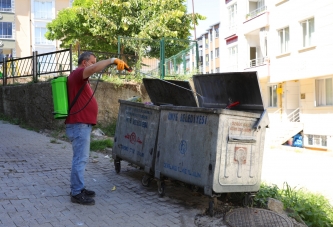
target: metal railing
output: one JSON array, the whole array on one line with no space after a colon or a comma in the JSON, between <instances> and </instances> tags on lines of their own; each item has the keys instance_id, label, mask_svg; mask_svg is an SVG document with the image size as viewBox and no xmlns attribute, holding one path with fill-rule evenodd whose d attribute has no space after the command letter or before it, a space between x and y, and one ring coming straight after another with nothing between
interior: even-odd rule
<instances>
[{"instance_id":1,"label":"metal railing","mask_svg":"<svg viewBox=\"0 0 333 227\"><path fill-rule=\"evenodd\" d=\"M4 38L2 39L9 38L13 38L13 35L0 35L0 38Z\"/></svg>"},{"instance_id":2,"label":"metal railing","mask_svg":"<svg viewBox=\"0 0 333 227\"><path fill-rule=\"evenodd\" d=\"M255 67L266 64L269 58L267 57L263 57L261 58L253 59L249 61L249 63L248 67L250 68Z\"/></svg>"},{"instance_id":3,"label":"metal railing","mask_svg":"<svg viewBox=\"0 0 333 227\"><path fill-rule=\"evenodd\" d=\"M281 122L300 122L300 108L298 108L291 112L290 114L286 115L282 113L282 108L277 109L279 110L274 111L271 115L272 120L273 120Z\"/></svg>"},{"instance_id":4,"label":"metal railing","mask_svg":"<svg viewBox=\"0 0 333 227\"><path fill-rule=\"evenodd\" d=\"M246 18L247 20L253 18L262 13L266 11L267 10L267 6L264 6L260 7L252 11L247 14L246 13Z\"/></svg>"},{"instance_id":5,"label":"metal railing","mask_svg":"<svg viewBox=\"0 0 333 227\"><path fill-rule=\"evenodd\" d=\"M46 75L61 74L65 72L72 72L72 53L71 49L66 49L64 50L58 51L41 54L37 54L37 51L33 52L33 56L26 57L20 58L4 58L2 62L0 62L0 75L3 81L2 85L7 85L7 80L10 79L27 78L32 77L33 82L37 82L40 75Z\"/></svg>"},{"instance_id":6,"label":"metal railing","mask_svg":"<svg viewBox=\"0 0 333 227\"><path fill-rule=\"evenodd\" d=\"M300 122L300 109L298 108L296 109L292 112L289 114L288 113L287 119L291 122Z\"/></svg>"},{"instance_id":7,"label":"metal railing","mask_svg":"<svg viewBox=\"0 0 333 227\"><path fill-rule=\"evenodd\" d=\"M0 12L12 12L12 8L0 8Z\"/></svg>"}]
</instances>

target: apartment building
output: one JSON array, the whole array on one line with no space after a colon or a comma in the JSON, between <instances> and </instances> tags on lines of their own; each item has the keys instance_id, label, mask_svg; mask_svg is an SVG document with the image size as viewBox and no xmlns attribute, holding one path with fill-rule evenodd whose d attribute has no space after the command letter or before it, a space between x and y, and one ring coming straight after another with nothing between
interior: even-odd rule
<instances>
[{"instance_id":1,"label":"apartment building","mask_svg":"<svg viewBox=\"0 0 333 227\"><path fill-rule=\"evenodd\" d=\"M50 41L45 38L46 28L46 24L54 19L58 11L71 6L72 0L0 0L0 62L3 57L22 57L31 56L34 51L38 51L39 54L49 52L56 51L59 46L59 41Z\"/></svg>"},{"instance_id":2,"label":"apartment building","mask_svg":"<svg viewBox=\"0 0 333 227\"><path fill-rule=\"evenodd\" d=\"M304 146L329 150L333 149L333 88L333 0L247 0L243 1L231 0L225 0L221 5L220 42L220 72L239 71L243 72L250 71L257 71L264 103L268 111L272 125L277 121L285 120L291 122L297 122L301 125L300 129L304 136Z\"/></svg>"},{"instance_id":3,"label":"apartment building","mask_svg":"<svg viewBox=\"0 0 333 227\"><path fill-rule=\"evenodd\" d=\"M198 43L199 66L199 73L207 74L210 73L215 73L220 71L220 47L219 30L220 24L219 22L212 25L202 34L196 39ZM196 59L196 50L197 49L193 48L191 53L191 57L189 61L193 64L189 66L191 71L195 69L196 65L195 63Z\"/></svg>"}]
</instances>

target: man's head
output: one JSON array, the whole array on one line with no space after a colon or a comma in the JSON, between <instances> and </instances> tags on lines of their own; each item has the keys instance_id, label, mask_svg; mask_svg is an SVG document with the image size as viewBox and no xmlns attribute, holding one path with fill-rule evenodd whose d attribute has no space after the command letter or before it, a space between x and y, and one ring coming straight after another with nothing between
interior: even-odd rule
<instances>
[{"instance_id":1,"label":"man's head","mask_svg":"<svg viewBox=\"0 0 333 227\"><path fill-rule=\"evenodd\" d=\"M91 65L96 63L96 56L91 52L83 52L79 57L78 61L78 65L80 66L87 67Z\"/></svg>"}]
</instances>

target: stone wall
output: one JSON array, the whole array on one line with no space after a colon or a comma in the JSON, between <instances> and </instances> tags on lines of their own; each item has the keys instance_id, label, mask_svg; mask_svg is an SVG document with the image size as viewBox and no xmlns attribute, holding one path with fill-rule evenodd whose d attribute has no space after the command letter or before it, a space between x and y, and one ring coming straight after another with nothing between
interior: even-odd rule
<instances>
[{"instance_id":1,"label":"stone wall","mask_svg":"<svg viewBox=\"0 0 333 227\"><path fill-rule=\"evenodd\" d=\"M53 105L51 83L49 82L40 82L38 83L33 83L20 85L0 86L0 113L13 118L19 119L27 125L37 129L56 129L64 126L64 120L58 120L53 118ZM117 119L119 106L118 100L123 99L125 100L134 96L140 96L143 101L150 101L147 93L143 85L135 84L128 84L118 85L99 81L95 95L99 106L98 119L98 123L107 124ZM96 82L91 82L93 90L95 88Z\"/></svg>"}]
</instances>

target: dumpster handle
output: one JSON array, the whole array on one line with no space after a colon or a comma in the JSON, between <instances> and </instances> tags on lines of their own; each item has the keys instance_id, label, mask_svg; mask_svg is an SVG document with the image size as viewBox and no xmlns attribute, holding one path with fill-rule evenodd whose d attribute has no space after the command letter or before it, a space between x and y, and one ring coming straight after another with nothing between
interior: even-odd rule
<instances>
[{"instance_id":1,"label":"dumpster handle","mask_svg":"<svg viewBox=\"0 0 333 227\"><path fill-rule=\"evenodd\" d=\"M250 136L234 135L229 135L228 140L230 142L246 143L256 143L256 136Z\"/></svg>"},{"instance_id":2,"label":"dumpster handle","mask_svg":"<svg viewBox=\"0 0 333 227\"><path fill-rule=\"evenodd\" d=\"M262 113L260 117L256 123L255 124L253 128L256 130L260 130L261 129L261 125L260 124L263 118L266 113L266 108Z\"/></svg>"}]
</instances>

